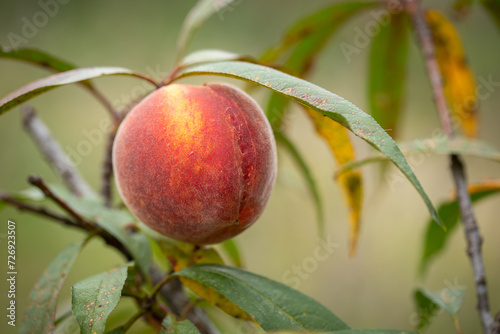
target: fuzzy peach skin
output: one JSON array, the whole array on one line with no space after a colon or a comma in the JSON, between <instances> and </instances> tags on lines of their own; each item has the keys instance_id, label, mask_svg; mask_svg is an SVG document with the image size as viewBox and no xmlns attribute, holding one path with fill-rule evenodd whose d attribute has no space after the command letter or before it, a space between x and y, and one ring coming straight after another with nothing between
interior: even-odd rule
<instances>
[{"instance_id":1,"label":"fuzzy peach skin","mask_svg":"<svg viewBox=\"0 0 500 334\"><path fill-rule=\"evenodd\" d=\"M199 86L172 84L161 88L150 94L133 109L121 124L116 137L113 149L113 161L115 177L120 194L128 207L137 218L156 231L172 238L195 244L209 244L221 242L242 232L254 223L264 210L274 185L277 171L277 162L275 142L271 128L262 110L252 98L236 87L227 84L212 83Z\"/></svg>"}]
</instances>

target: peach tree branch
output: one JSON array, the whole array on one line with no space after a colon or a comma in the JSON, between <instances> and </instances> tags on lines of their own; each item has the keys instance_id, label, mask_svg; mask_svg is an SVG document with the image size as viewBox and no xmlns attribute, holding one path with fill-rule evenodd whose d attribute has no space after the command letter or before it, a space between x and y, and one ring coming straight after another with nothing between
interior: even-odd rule
<instances>
[{"instance_id":1,"label":"peach tree branch","mask_svg":"<svg viewBox=\"0 0 500 334\"><path fill-rule=\"evenodd\" d=\"M78 196L90 196L94 194L93 190L91 188L85 181L77 169L72 166L72 163L56 140L53 137L50 131L40 118L37 117L34 109L30 106L23 107L23 124L25 129L32 138L46 160L69 188L71 192Z\"/></svg>"},{"instance_id":2,"label":"peach tree branch","mask_svg":"<svg viewBox=\"0 0 500 334\"><path fill-rule=\"evenodd\" d=\"M490 310L484 263L482 255L482 240L476 220L467 186L465 169L459 155L450 155L450 166L454 181L461 215L464 226L465 234L467 245L467 253L469 257L473 271L476 291L477 305L484 333L490 334L497 333L499 324L495 322L491 314ZM443 79L435 54L434 44L430 30L427 24L420 6L419 0L405 0L406 10L411 17L413 25L425 62L442 128L446 135L450 138L454 136L450 113L446 99L443 86Z\"/></svg>"}]
</instances>

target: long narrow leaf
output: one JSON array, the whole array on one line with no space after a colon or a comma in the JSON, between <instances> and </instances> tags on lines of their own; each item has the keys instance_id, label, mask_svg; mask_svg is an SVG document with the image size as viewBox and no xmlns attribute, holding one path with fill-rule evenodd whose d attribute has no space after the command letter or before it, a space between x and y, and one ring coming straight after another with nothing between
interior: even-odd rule
<instances>
[{"instance_id":1,"label":"long narrow leaf","mask_svg":"<svg viewBox=\"0 0 500 334\"><path fill-rule=\"evenodd\" d=\"M256 62L252 57L244 55L234 53L223 50L213 49L204 49L192 53L183 58L179 65L179 66L184 67L202 63L222 61L241 61Z\"/></svg>"},{"instance_id":2,"label":"long narrow leaf","mask_svg":"<svg viewBox=\"0 0 500 334\"><path fill-rule=\"evenodd\" d=\"M309 37L318 34L323 34L326 30L330 34L351 16L364 10L374 6L377 2L345 2L341 3L337 3L319 10L302 18L289 28L278 45L268 50L262 55L261 60L265 63L271 63L277 60L283 54L295 45L300 43Z\"/></svg>"},{"instance_id":3,"label":"long narrow leaf","mask_svg":"<svg viewBox=\"0 0 500 334\"><path fill-rule=\"evenodd\" d=\"M176 58L178 62L184 55L187 46L191 40L194 34L203 23L214 14L233 2L233 0L199 0L192 8L186 17L181 28L177 43Z\"/></svg>"},{"instance_id":4,"label":"long narrow leaf","mask_svg":"<svg viewBox=\"0 0 500 334\"><path fill-rule=\"evenodd\" d=\"M195 265L183 269L174 275L195 280L218 292L249 314L266 331L290 329L305 330L328 331L348 329L349 327L322 305L309 297L287 286L258 275L247 272L240 269L218 265Z\"/></svg>"},{"instance_id":5,"label":"long narrow leaf","mask_svg":"<svg viewBox=\"0 0 500 334\"><path fill-rule=\"evenodd\" d=\"M405 86L406 60L408 45L408 31L405 13L404 14L392 15L390 24L386 26L381 25L379 33L373 37L370 54L369 85L368 89L370 106L370 113L381 126L395 139L397 136L397 124L402 106L403 95Z\"/></svg>"},{"instance_id":6,"label":"long narrow leaf","mask_svg":"<svg viewBox=\"0 0 500 334\"><path fill-rule=\"evenodd\" d=\"M274 132L277 143L284 145L283 146L289 153L291 157L292 157L303 176L305 180L309 190L313 198L315 204L319 228L321 233L324 232L324 213L322 200L315 180L306 162L300 153L295 146L285 134L281 132Z\"/></svg>"},{"instance_id":7,"label":"long narrow leaf","mask_svg":"<svg viewBox=\"0 0 500 334\"><path fill-rule=\"evenodd\" d=\"M316 131L327 143L338 164L342 165L355 159L355 153L347 130L343 126L336 122L311 109L307 108L306 110L309 116L315 125ZM362 177L360 171L351 171L336 177L349 211L349 224L350 228L349 245L349 254L353 257L357 248L357 243L361 222L361 215L363 194Z\"/></svg>"},{"instance_id":8,"label":"long narrow leaf","mask_svg":"<svg viewBox=\"0 0 500 334\"><path fill-rule=\"evenodd\" d=\"M444 79L444 91L454 119L463 130L464 135L472 138L477 136L477 130L478 126L477 113L476 88L474 76L467 62L459 35L453 24L443 15L436 10L427 10L425 17L430 28L435 46L437 60Z\"/></svg>"},{"instance_id":9,"label":"long narrow leaf","mask_svg":"<svg viewBox=\"0 0 500 334\"><path fill-rule=\"evenodd\" d=\"M236 78L255 83L287 96L303 105L319 112L344 126L390 159L405 175L420 194L433 218L437 223L442 224L433 205L396 144L392 139L371 116L365 113L353 104L337 95L306 81L264 66L242 62L219 62L207 64L197 65L186 68L179 73L175 80L185 77L199 75L217 75Z\"/></svg>"},{"instance_id":10,"label":"long narrow leaf","mask_svg":"<svg viewBox=\"0 0 500 334\"><path fill-rule=\"evenodd\" d=\"M489 143L478 139L470 139L457 137L450 139L443 137L444 138L434 139L430 138L413 140L409 142L399 144L399 147L405 156L418 155L449 155L454 154L474 157L500 162L500 150ZM337 171L337 175L356 169L370 163L388 160L388 158L382 155L377 155L360 160L349 162L339 167Z\"/></svg>"},{"instance_id":11,"label":"long narrow leaf","mask_svg":"<svg viewBox=\"0 0 500 334\"><path fill-rule=\"evenodd\" d=\"M23 320L20 327L19 333L51 333L54 329L54 324L56 313L57 299L60 291L76 258L83 246L85 242L81 244L71 244L56 257L36 283L29 296L30 300L30 304L26 309L22 318Z\"/></svg>"},{"instance_id":12,"label":"long narrow leaf","mask_svg":"<svg viewBox=\"0 0 500 334\"><path fill-rule=\"evenodd\" d=\"M76 66L70 63L49 54L43 51L36 49L27 48L23 48L12 50L7 50L0 46L0 58L8 58L23 61L44 67L56 72L64 72L78 68Z\"/></svg>"},{"instance_id":13,"label":"long narrow leaf","mask_svg":"<svg viewBox=\"0 0 500 334\"><path fill-rule=\"evenodd\" d=\"M151 78L124 68L116 67L93 67L91 68L84 68L76 69L56 74L33 82L13 92L0 100L0 115L20 104L41 94L57 87L73 83L81 82L89 79L114 75L123 75L134 76L148 81L155 85L157 83Z\"/></svg>"},{"instance_id":14,"label":"long narrow leaf","mask_svg":"<svg viewBox=\"0 0 500 334\"><path fill-rule=\"evenodd\" d=\"M431 221L427 223L427 228L423 242L423 250L419 270L420 275L425 274L432 260L438 256L445 248L453 232L456 228L460 219L459 212L459 206L457 200L452 200L439 205L438 212L448 230L444 231L436 226ZM473 203L500 192L500 181L486 181L482 183L470 185L469 190Z\"/></svg>"},{"instance_id":15,"label":"long narrow leaf","mask_svg":"<svg viewBox=\"0 0 500 334\"><path fill-rule=\"evenodd\" d=\"M495 22L498 28L500 29L500 1L498 0L481 0L480 2L483 6L489 13Z\"/></svg>"}]
</instances>

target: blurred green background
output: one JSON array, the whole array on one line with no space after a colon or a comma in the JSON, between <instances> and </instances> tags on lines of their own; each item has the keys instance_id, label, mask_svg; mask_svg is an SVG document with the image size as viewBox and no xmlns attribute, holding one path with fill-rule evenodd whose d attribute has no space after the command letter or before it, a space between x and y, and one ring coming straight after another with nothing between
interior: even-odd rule
<instances>
[{"instance_id":1,"label":"blurred green background","mask_svg":"<svg viewBox=\"0 0 500 334\"><path fill-rule=\"evenodd\" d=\"M465 303L459 315L464 333L480 333L480 322L477 314L472 272L466 254L462 227L456 231L443 255L434 262L426 278L418 278L417 270L428 213L421 199L409 183L401 182L391 191L375 166L363 167L365 186L364 217L357 256L349 258L347 253L348 227L346 210L332 177L335 165L327 146L315 134L311 122L296 107L287 119L288 132L308 161L318 182L326 207L327 237L338 245L334 252L300 283L299 290L324 304L352 327L413 329L415 318L411 296L414 288L422 286L436 290L459 285L466 288ZM158 77L166 75L172 65L176 38L183 19L195 1L124 1L72 0L60 6L57 13L30 38L25 46L39 48L82 66L121 66ZM236 238L242 249L247 269L282 282L287 271L313 256L318 243L314 207L303 180L284 151L280 156L279 177L272 197L264 214L254 227ZM333 2L296 0L280 1L238 0L230 9L211 18L196 35L190 49L217 48L256 56L279 40L287 27L300 17ZM33 284L54 256L71 241L82 240L81 234L47 220L7 208L0 212L0 269L7 273L5 232L8 218L17 222L17 314L18 326ZM86 138L84 133L99 128L100 121L107 117L106 111L83 89L73 84L53 91L30 101L66 151L75 150ZM346 24L328 44L309 80L346 98L367 111L367 46L348 63L338 45L343 41L352 45L356 27L363 27L370 16L368 11ZM17 107L0 118L0 190L16 191L28 188L27 175L39 175L49 182L58 182L58 178L47 166L21 125L21 109ZM500 33L489 16L479 6L473 6L468 18L456 23L476 76L500 81ZM422 59L412 38L410 49L406 107L402 119L402 140L429 137L439 125ZM474 206L485 241L483 251L487 272L492 312L500 311L500 250L496 239L500 237L499 214L500 197L494 196ZM70 286L80 279L106 270L123 262L118 254L98 241L92 241L78 258L62 293L60 311L70 306ZM413 170L436 205L451 196L452 184L446 157L427 157ZM31 20L41 8L37 1L2 0L0 6L0 44L9 46L8 33L13 32L20 35L24 18ZM47 75L46 71L20 62L0 60L0 95L3 96L29 82ZM500 91L497 86L490 96L481 102L480 137L500 147L499 124ZM140 80L124 77L95 79L96 85L116 104L122 105L144 89ZM93 187L98 187L105 143L103 139L77 165ZM492 162L470 158L466 159L470 182L499 176L499 167ZM436 318L428 333L454 332L451 320L443 313ZM132 303L123 303L110 318L113 323L122 323L131 313ZM246 327L237 327L216 311L217 316L226 326L225 333L245 333ZM358 156L363 157L373 152L365 142L354 139ZM451 1L425 1L450 15ZM0 295L1 309L7 306L6 285L2 279ZM201 77L183 82L199 83L223 79L212 77ZM2 314L0 332L9 334L12 330ZM268 95L259 88L255 96L263 106ZM139 324L133 328L140 333L148 328ZM66 331L70 332L76 328L68 324ZM241 86L241 81L227 80Z\"/></svg>"}]
</instances>

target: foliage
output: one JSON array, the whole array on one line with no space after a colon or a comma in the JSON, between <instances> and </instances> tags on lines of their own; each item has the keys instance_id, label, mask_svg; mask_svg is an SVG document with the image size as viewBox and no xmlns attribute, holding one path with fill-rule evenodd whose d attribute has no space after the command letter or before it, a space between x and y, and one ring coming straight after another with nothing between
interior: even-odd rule
<instances>
[{"instance_id":1,"label":"foliage","mask_svg":"<svg viewBox=\"0 0 500 334\"><path fill-rule=\"evenodd\" d=\"M0 100L0 115L41 94L61 86L77 83L89 90L102 102L102 96L90 80L111 75L133 76L160 87L189 76L215 75L239 79L270 90L266 113L280 147L290 154L302 174L314 201L321 231L324 223L324 204L312 169L287 134L286 116L291 101L297 102L314 125L316 132L327 144L338 165L336 179L343 194L349 213L351 256L355 253L362 218L363 178L359 167L375 161L390 161L404 174L423 199L431 216L427 226L420 268L421 275L426 272L431 261L443 250L459 220L459 203L454 199L443 203L436 210L405 158L414 154L468 155L500 162L500 151L485 141L472 138L432 138L399 144L394 141L401 133L399 121L404 110L408 45L410 33L409 16L401 9L389 14L392 19L381 25L379 33L371 40L368 87L370 115L345 99L304 79L309 75L328 41L347 21L371 8L386 10L382 2L344 2L334 4L304 17L292 26L277 45L268 49L259 59L222 50L199 50L185 56L188 44L197 29L216 12L234 1L199 0L187 16L179 34L175 66L169 75L161 81L121 67L103 67L81 68L42 51L33 49L0 50L0 58L10 58L40 66L57 73L26 85ZM30 294L31 304L25 311L20 332L53 332L56 326L57 297L79 252L90 237L99 237L124 255L125 261L121 266L83 280L72 285L72 312L83 333L125 333L141 316L162 333L191 333L210 332L196 314L198 298L220 309L236 319L250 321L268 332L283 333L391 334L410 332L390 330L351 329L347 324L317 301L285 285L244 270L241 250L233 240L226 241L218 248L196 246L168 240L144 231L126 209L118 206L109 207L104 196L77 196L58 184L47 186L40 182L31 182L36 186L20 193L0 196L0 209L9 204L45 216L84 231L86 236L80 245L71 244L57 256L42 275ZM478 125L474 78L456 29L444 15L433 9L425 13L436 48L437 61L445 82L446 97L457 122L467 137L476 137ZM440 309L449 313L458 327L457 315L464 297L463 289L451 289L437 293L423 288L416 290L414 297L419 315L418 331L426 328ZM139 310L126 324L111 330L105 321L122 298L133 298ZM498 181L490 181L469 187L474 202L500 191ZM356 160L351 134L363 140L375 149L377 155ZM481 1L483 5L498 23L498 1ZM169 294L176 294L176 283L186 303L179 309ZM64 213L51 213L39 204L53 201ZM224 252L232 265L226 264L218 249ZM119 110L118 123L127 110ZM190 291L190 300L184 295L183 288Z\"/></svg>"}]
</instances>

